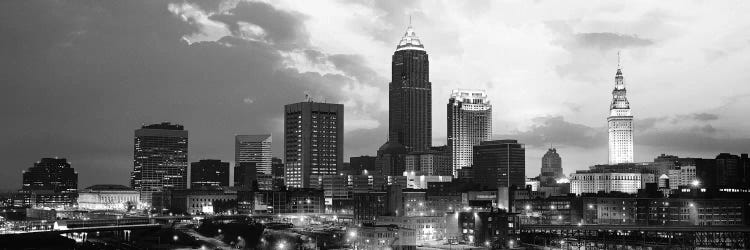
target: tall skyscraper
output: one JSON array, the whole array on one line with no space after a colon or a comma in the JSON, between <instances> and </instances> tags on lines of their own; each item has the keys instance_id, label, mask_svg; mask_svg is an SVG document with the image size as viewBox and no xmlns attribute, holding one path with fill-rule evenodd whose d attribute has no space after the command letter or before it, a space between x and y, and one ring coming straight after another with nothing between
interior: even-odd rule
<instances>
[{"instance_id":1,"label":"tall skyscraper","mask_svg":"<svg viewBox=\"0 0 750 250\"><path fill-rule=\"evenodd\" d=\"M557 179L564 177L561 162L561 158L557 152L555 148L549 148L542 158L542 165L540 177L540 182L543 184L550 184L555 183Z\"/></svg>"},{"instance_id":2,"label":"tall skyscraper","mask_svg":"<svg viewBox=\"0 0 750 250\"><path fill-rule=\"evenodd\" d=\"M272 134L260 134L258 135L235 135L235 165L239 166L243 163L255 163L256 172L272 175L272 153L271 149L272 139Z\"/></svg>"},{"instance_id":3,"label":"tall skyscraper","mask_svg":"<svg viewBox=\"0 0 750 250\"><path fill-rule=\"evenodd\" d=\"M188 131L181 125L166 122L158 124L145 125L135 131L134 146L134 169L131 175L131 186L135 189L141 191L141 200L146 203L151 204L153 192L174 189L187 189L188 149Z\"/></svg>"},{"instance_id":4,"label":"tall skyscraper","mask_svg":"<svg viewBox=\"0 0 750 250\"><path fill-rule=\"evenodd\" d=\"M298 103L285 105L284 133L285 165L285 183L287 187L309 188L312 180L317 181L321 175L337 175L337 167L343 163L344 119L344 104L317 103L310 100Z\"/></svg>"},{"instance_id":5,"label":"tall skyscraper","mask_svg":"<svg viewBox=\"0 0 750 250\"><path fill-rule=\"evenodd\" d=\"M609 164L630 163L634 161L633 152L633 118L629 103L626 97L626 91L618 57L618 67L615 78L615 89L612 91L613 99L610 106L610 114L607 120L608 124Z\"/></svg>"},{"instance_id":6,"label":"tall skyscraper","mask_svg":"<svg viewBox=\"0 0 750 250\"><path fill-rule=\"evenodd\" d=\"M190 169L191 177L190 175L191 184L190 188L192 189L210 187L225 187L229 186L230 173L229 162L223 162L219 160L204 159L197 162L192 162Z\"/></svg>"},{"instance_id":7,"label":"tall skyscraper","mask_svg":"<svg viewBox=\"0 0 750 250\"><path fill-rule=\"evenodd\" d=\"M392 80L389 85L389 141L399 143L405 146L409 152L427 150L431 145L432 136L431 117L431 83L429 79L429 65L428 56L421 42L410 25L398 45L392 57Z\"/></svg>"},{"instance_id":8,"label":"tall skyscraper","mask_svg":"<svg viewBox=\"0 0 750 250\"><path fill-rule=\"evenodd\" d=\"M453 90L447 105L447 126L448 146L450 150L452 158L452 175L457 178L457 170L466 167L471 167L473 160L473 147L483 141L489 140L491 136L492 126L492 107L490 103L487 99L487 94L481 90Z\"/></svg>"},{"instance_id":9,"label":"tall skyscraper","mask_svg":"<svg viewBox=\"0 0 750 250\"><path fill-rule=\"evenodd\" d=\"M493 190L499 187L512 187L523 188L525 185L525 149L524 145L517 142L517 140L495 140L491 141L484 141L474 147L474 168L475 181L484 188L488 188Z\"/></svg>"}]
</instances>

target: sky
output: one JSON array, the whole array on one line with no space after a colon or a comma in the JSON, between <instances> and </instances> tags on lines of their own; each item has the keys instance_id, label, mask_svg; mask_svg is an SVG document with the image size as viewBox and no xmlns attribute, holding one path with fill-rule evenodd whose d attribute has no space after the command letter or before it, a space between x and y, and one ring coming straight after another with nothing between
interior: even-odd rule
<instances>
[{"instance_id":1,"label":"sky","mask_svg":"<svg viewBox=\"0 0 750 250\"><path fill-rule=\"evenodd\" d=\"M133 167L133 134L141 125L167 121L184 125L189 132L189 160L218 159L233 162L234 135L272 133L274 155L281 156L283 105L304 100L306 93L320 101L345 104L345 157L374 154L387 138L387 89L392 55L410 20L429 55L433 102L433 145L446 144L446 106L451 89L485 89L493 106L493 139L515 138L526 145L526 173L529 178L540 174L541 157L550 145L559 149L565 174L607 162L606 120L620 51L627 93L635 119L635 161L649 161L660 154L712 158L721 152L742 153L750 151L750 69L750 1L399 1L293 1L190 1L168 0L130 1L27 1L0 1L0 115L3 124L0 134L0 150L3 159L0 189L20 189L22 171L43 157L66 157L79 174L79 189L95 184L126 184Z\"/></svg>"}]
</instances>

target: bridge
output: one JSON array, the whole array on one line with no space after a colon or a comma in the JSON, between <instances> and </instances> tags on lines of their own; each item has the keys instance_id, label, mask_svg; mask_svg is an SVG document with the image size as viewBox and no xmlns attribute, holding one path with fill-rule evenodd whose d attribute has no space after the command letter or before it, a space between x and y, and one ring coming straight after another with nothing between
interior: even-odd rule
<instances>
[{"instance_id":1,"label":"bridge","mask_svg":"<svg viewBox=\"0 0 750 250\"><path fill-rule=\"evenodd\" d=\"M742 226L654 226L632 225L521 225L518 231L521 241L530 244L566 248L614 248L622 246L626 246L655 249L669 249L674 248L687 249L704 248L727 249L744 249L750 247L750 227Z\"/></svg>"}]
</instances>

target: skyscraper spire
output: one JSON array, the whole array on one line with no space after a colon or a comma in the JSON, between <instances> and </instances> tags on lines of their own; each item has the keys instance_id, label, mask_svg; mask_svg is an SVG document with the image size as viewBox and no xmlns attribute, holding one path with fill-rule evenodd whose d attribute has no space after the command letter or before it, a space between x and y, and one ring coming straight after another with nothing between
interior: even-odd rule
<instances>
[{"instance_id":1,"label":"skyscraper spire","mask_svg":"<svg viewBox=\"0 0 750 250\"><path fill-rule=\"evenodd\" d=\"M410 17L409 26L408 26L406 31L404 35L397 46L397 50L395 51L406 50L419 50L424 51L424 47L420 40L416 35L412 26L411 21L411 15Z\"/></svg>"},{"instance_id":2,"label":"skyscraper spire","mask_svg":"<svg viewBox=\"0 0 750 250\"><path fill-rule=\"evenodd\" d=\"M610 105L610 114L608 118L609 136L609 163L613 164L633 162L633 118L628 101L626 97L626 91L624 83L624 78L621 70L620 53L618 50L618 66L615 78L615 86L612 92L612 101Z\"/></svg>"}]
</instances>

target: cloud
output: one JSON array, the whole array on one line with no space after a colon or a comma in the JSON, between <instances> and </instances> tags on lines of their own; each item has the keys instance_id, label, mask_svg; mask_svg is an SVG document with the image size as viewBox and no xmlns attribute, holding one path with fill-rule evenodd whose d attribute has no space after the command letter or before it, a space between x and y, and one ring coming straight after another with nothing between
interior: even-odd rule
<instances>
[{"instance_id":1,"label":"cloud","mask_svg":"<svg viewBox=\"0 0 750 250\"><path fill-rule=\"evenodd\" d=\"M190 160L214 158L230 161L233 157L232 140L234 134L271 133L282 139L281 119L284 105L302 100L303 92L308 89L313 96L325 96L328 102L348 103L346 118L358 132L345 135L348 141L377 141L385 131L380 105L362 101L357 94L348 91L373 88L358 79L376 79L357 56L336 56L339 66L331 62L327 53L321 52L322 58L310 65L326 64L333 72L323 73L299 68L286 57L290 53L311 50L301 15L261 3L241 3L227 10L221 22L206 18L215 14L189 2L147 1L101 2L87 3L55 1L51 2L0 2L1 30L7 35L0 37L1 77L7 89L0 94L0 111L6 119L0 150L14 156L8 160L9 172L19 173L41 157L56 156L68 158L80 174L81 186L100 183L126 183L132 167L132 132L143 123L167 121L183 124L190 133ZM265 32L265 40L248 39L241 31L241 22L257 25ZM2 188L19 188L18 175L1 176ZM361 145L365 148L346 148L346 155L373 151L380 145ZM231 24L233 32L213 34L207 31ZM282 153L282 140L277 140L273 146L277 155ZM183 37L204 36L202 41L184 42ZM101 176L102 169L118 174ZM39 17L29 21L29 12Z\"/></svg>"},{"instance_id":2,"label":"cloud","mask_svg":"<svg viewBox=\"0 0 750 250\"><path fill-rule=\"evenodd\" d=\"M631 47L651 46L654 42L650 40L641 38L635 35L629 35L605 32L599 32L597 33L577 33L573 35L573 40L571 46L582 48L595 48L601 50L621 49Z\"/></svg>"},{"instance_id":3,"label":"cloud","mask_svg":"<svg viewBox=\"0 0 750 250\"><path fill-rule=\"evenodd\" d=\"M267 36L268 40L280 48L287 49L303 47L308 45L309 41L309 37L303 25L304 16L298 13L287 11L279 10L267 3L242 1L238 3L235 7L223 13L210 16L210 19L222 22L228 26L230 31L236 36L246 36L248 32L255 36L263 35Z\"/></svg>"},{"instance_id":4,"label":"cloud","mask_svg":"<svg viewBox=\"0 0 750 250\"><path fill-rule=\"evenodd\" d=\"M572 123L567 121L561 116L546 116L532 119L534 124L528 129L523 131L517 131L508 135L494 136L494 138L512 138L517 139L523 143L537 147L542 147L549 144L558 145L564 145L582 148L592 148L606 146L607 135L606 128L594 128L580 124Z\"/></svg>"}]
</instances>

